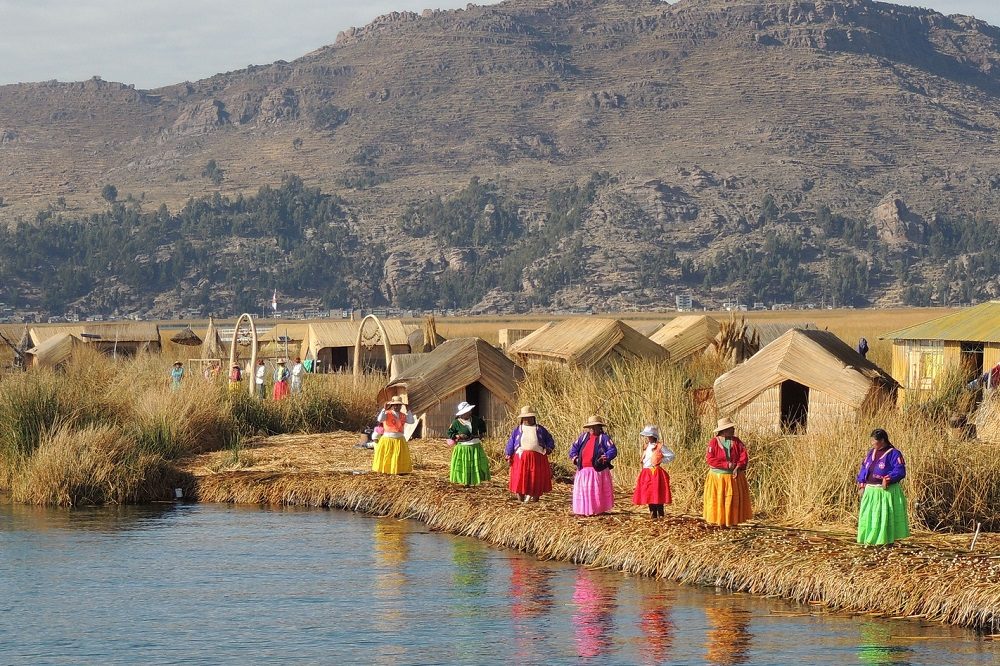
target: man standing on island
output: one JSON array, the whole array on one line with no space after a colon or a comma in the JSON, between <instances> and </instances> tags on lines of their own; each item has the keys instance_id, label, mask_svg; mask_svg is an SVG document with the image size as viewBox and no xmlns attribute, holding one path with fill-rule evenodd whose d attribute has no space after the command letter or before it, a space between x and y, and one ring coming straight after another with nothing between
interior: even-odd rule
<instances>
[{"instance_id":1,"label":"man standing on island","mask_svg":"<svg viewBox=\"0 0 1000 666\"><path fill-rule=\"evenodd\" d=\"M265 378L266 371L265 362L263 359L259 359L255 371L255 379L256 393L258 398L262 399L266 399Z\"/></svg>"}]
</instances>

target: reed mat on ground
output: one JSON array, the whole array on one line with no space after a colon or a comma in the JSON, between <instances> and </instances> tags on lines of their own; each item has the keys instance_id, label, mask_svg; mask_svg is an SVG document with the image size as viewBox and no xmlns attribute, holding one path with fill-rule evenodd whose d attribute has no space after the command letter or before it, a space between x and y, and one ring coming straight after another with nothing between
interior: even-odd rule
<instances>
[{"instance_id":1,"label":"reed mat on ground","mask_svg":"<svg viewBox=\"0 0 1000 666\"><path fill-rule=\"evenodd\" d=\"M0 489L15 502L68 505L141 502L170 497L179 473L170 462L203 451L219 450L238 451L244 439L262 434L323 431L339 428L359 428L375 410L375 394L385 378L368 376L355 382L352 377L340 375L306 376L303 393L279 402L248 397L246 389L230 393L223 378L213 381L189 374L178 390L171 390L169 380L170 362L159 356L142 355L133 359L113 361L86 348L63 371L39 370L6 375L0 381Z\"/></svg>"},{"instance_id":2,"label":"reed mat on ground","mask_svg":"<svg viewBox=\"0 0 1000 666\"><path fill-rule=\"evenodd\" d=\"M449 449L436 441L412 442L417 463L414 474L401 477L370 474L371 451L355 448L357 436L350 433L274 437L252 442L253 463L237 470L220 464L225 453L202 454L184 462L189 495L203 501L331 507L421 521L438 530L479 538L494 544L552 559L689 583L711 585L764 596L774 596L809 604L812 608L925 619L995 631L1000 610L1000 538L985 536L974 553L967 552L968 538L922 533L893 547L863 548L853 543L853 532L846 530L817 531L749 523L732 529L715 528L670 507L666 519L651 522L643 507L632 507L628 490L618 492L613 513L587 518L569 515L570 485L556 482L553 492L536 503L519 503L507 493L505 468L498 466L493 481L467 490L446 482Z\"/></svg>"}]
</instances>

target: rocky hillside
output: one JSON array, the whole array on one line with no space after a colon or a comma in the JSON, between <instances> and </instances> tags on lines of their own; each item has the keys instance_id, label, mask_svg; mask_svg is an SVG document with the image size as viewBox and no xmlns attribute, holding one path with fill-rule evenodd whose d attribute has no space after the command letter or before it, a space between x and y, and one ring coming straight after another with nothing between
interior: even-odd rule
<instances>
[{"instance_id":1,"label":"rocky hillside","mask_svg":"<svg viewBox=\"0 0 1000 666\"><path fill-rule=\"evenodd\" d=\"M247 195L292 173L340 199L372 246L384 240L382 299L402 305L426 305L436 288L461 283L452 300L462 306L511 308L672 303L674 292L692 290L701 302L714 305L736 294L746 300L818 302L848 293L858 304L984 298L1000 288L979 270L997 260L992 240L974 237L1000 210L1000 29L976 20L865 0L763 1L739 0L514 0L494 6L387 16L293 62L278 62L148 92L97 79L80 83L39 83L0 87L0 219L10 223L48 208L58 221L108 209L102 190L108 183L146 210L179 210L190 197ZM460 213L484 219L474 238L446 234L448 202L482 196L469 190L472 176L492 187L486 209ZM489 236L499 209L513 215L508 236ZM526 263L520 267L503 260L513 249ZM579 210L560 209L553 200L579 203ZM571 196L573 187L590 191L583 199ZM305 289L302 299L324 300Z\"/></svg>"}]
</instances>

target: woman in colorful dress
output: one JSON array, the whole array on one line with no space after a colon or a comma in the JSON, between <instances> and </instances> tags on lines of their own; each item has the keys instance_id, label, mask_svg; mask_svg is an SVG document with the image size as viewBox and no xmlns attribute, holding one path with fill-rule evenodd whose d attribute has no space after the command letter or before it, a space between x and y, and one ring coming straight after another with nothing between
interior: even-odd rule
<instances>
[{"instance_id":1,"label":"woman in colorful dress","mask_svg":"<svg viewBox=\"0 0 1000 666\"><path fill-rule=\"evenodd\" d=\"M746 478L748 459L746 446L735 434L735 425L728 417L718 420L715 436L709 441L706 458L709 469L705 484L704 497L704 518L707 523L722 526L734 526L752 518L752 512L749 488Z\"/></svg>"},{"instance_id":2,"label":"woman in colorful dress","mask_svg":"<svg viewBox=\"0 0 1000 666\"><path fill-rule=\"evenodd\" d=\"M284 360L280 360L273 374L273 379L274 383L273 390L273 399L277 401L285 398L290 394L289 385L289 378L290 374L287 368Z\"/></svg>"},{"instance_id":3,"label":"woman in colorful dress","mask_svg":"<svg viewBox=\"0 0 1000 666\"><path fill-rule=\"evenodd\" d=\"M490 479L489 461L482 446L480 438L486 434L486 426L483 419L472 413L476 406L463 401L458 406L455 417L448 431L448 444L454 447L451 458L449 480L454 483L468 487L480 484Z\"/></svg>"},{"instance_id":4,"label":"woman in colorful dress","mask_svg":"<svg viewBox=\"0 0 1000 666\"><path fill-rule=\"evenodd\" d=\"M552 473L548 457L555 448L554 440L549 432L544 427L537 424L535 412L529 405L521 408L519 416L519 424L511 434L505 449L505 457L510 463L509 489L521 501L538 501L541 495L552 490Z\"/></svg>"},{"instance_id":5,"label":"woman in colorful dress","mask_svg":"<svg viewBox=\"0 0 1000 666\"><path fill-rule=\"evenodd\" d=\"M907 501L899 484L906 476L904 457L892 444L886 431L880 428L871 433L871 449L862 462L857 480L859 490L862 494L858 525L857 543L868 545L886 545L910 535L907 512Z\"/></svg>"},{"instance_id":6,"label":"woman in colorful dress","mask_svg":"<svg viewBox=\"0 0 1000 666\"><path fill-rule=\"evenodd\" d=\"M175 391L180 389L184 373L183 363L180 361L175 361L171 371L171 389Z\"/></svg>"},{"instance_id":7,"label":"woman in colorful dress","mask_svg":"<svg viewBox=\"0 0 1000 666\"><path fill-rule=\"evenodd\" d=\"M641 431L640 436L644 438L643 467L638 477L633 497L633 505L648 505L652 519L664 517L664 505L672 503L669 475L660 464L673 462L675 456L674 452L664 445L660 445L658 428L653 425L648 425Z\"/></svg>"},{"instance_id":8,"label":"woman in colorful dress","mask_svg":"<svg viewBox=\"0 0 1000 666\"><path fill-rule=\"evenodd\" d=\"M229 374L229 382L228 387L230 392L235 392L239 390L242 382L242 371L240 366L238 363L234 363Z\"/></svg>"},{"instance_id":9,"label":"woman in colorful dress","mask_svg":"<svg viewBox=\"0 0 1000 666\"><path fill-rule=\"evenodd\" d=\"M569 456L577 468L573 486L572 509L573 514L588 516L602 514L612 509L614 502L614 490L611 472L612 466L611 461L617 456L617 449L610 437L604 430L605 423L598 415L592 415L586 421L583 432L570 448Z\"/></svg>"},{"instance_id":10,"label":"woman in colorful dress","mask_svg":"<svg viewBox=\"0 0 1000 666\"><path fill-rule=\"evenodd\" d=\"M382 430L375 445L375 450L372 465L372 472L397 475L412 473L412 464L404 430L406 425L415 423L415 416L408 411L402 411L406 404L400 396L394 396L384 406L376 418Z\"/></svg>"}]
</instances>

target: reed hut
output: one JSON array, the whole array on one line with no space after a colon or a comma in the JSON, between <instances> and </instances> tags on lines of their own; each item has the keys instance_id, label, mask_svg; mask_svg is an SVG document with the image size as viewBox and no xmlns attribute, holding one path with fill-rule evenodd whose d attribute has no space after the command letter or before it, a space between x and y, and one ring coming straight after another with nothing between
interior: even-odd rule
<instances>
[{"instance_id":1,"label":"reed hut","mask_svg":"<svg viewBox=\"0 0 1000 666\"><path fill-rule=\"evenodd\" d=\"M319 362L320 372L351 370L354 362L354 349L361 323L360 321L344 320L338 321L308 324L300 348L299 355L304 359L312 359ZM399 320L381 320L389 339L391 354L411 354L409 335L411 331ZM362 348L362 363L365 369L387 371L382 343L370 345L363 341Z\"/></svg>"},{"instance_id":2,"label":"reed hut","mask_svg":"<svg viewBox=\"0 0 1000 666\"><path fill-rule=\"evenodd\" d=\"M790 330L818 330L818 326L812 322L763 321L749 322L757 335L757 338L762 348L773 342Z\"/></svg>"},{"instance_id":3,"label":"reed hut","mask_svg":"<svg viewBox=\"0 0 1000 666\"><path fill-rule=\"evenodd\" d=\"M41 343L26 352L29 366L35 368L41 368L60 369L66 365L80 349L88 344L81 338L69 333L60 333L48 337Z\"/></svg>"},{"instance_id":4,"label":"reed hut","mask_svg":"<svg viewBox=\"0 0 1000 666\"><path fill-rule=\"evenodd\" d=\"M547 324L510 346L506 352L520 364L536 361L600 369L608 368L617 361L633 359L650 359L665 360L669 358L668 351L619 320L596 318L574 318Z\"/></svg>"},{"instance_id":5,"label":"reed hut","mask_svg":"<svg viewBox=\"0 0 1000 666\"><path fill-rule=\"evenodd\" d=\"M860 411L873 409L884 401L891 401L898 385L887 373L828 331L792 329L762 349L747 361L719 377L714 384L714 393L719 414L729 416L742 427L750 430L803 434L824 429L842 419L856 416Z\"/></svg>"},{"instance_id":6,"label":"reed hut","mask_svg":"<svg viewBox=\"0 0 1000 666\"><path fill-rule=\"evenodd\" d=\"M495 435L515 406L518 384L524 377L524 371L499 350L480 338L454 338L446 341L430 353L414 355L417 359L396 375L379 394L379 400L383 403L394 396L400 395L407 401L409 410L417 417L417 423L407 431L409 437L446 437L458 403L464 401L477 405L477 413L486 421L489 435Z\"/></svg>"},{"instance_id":7,"label":"reed hut","mask_svg":"<svg viewBox=\"0 0 1000 666\"><path fill-rule=\"evenodd\" d=\"M222 341L218 328L215 326L214 319L210 317L208 327L199 350L200 358L210 360L222 360L229 356Z\"/></svg>"},{"instance_id":8,"label":"reed hut","mask_svg":"<svg viewBox=\"0 0 1000 666\"><path fill-rule=\"evenodd\" d=\"M301 348L308 335L309 324L303 323L277 323L267 331L259 335L259 354L265 357L274 358L285 358L299 356Z\"/></svg>"},{"instance_id":9,"label":"reed hut","mask_svg":"<svg viewBox=\"0 0 1000 666\"><path fill-rule=\"evenodd\" d=\"M965 381L972 380L1000 363L1000 301L991 301L880 336L892 341L892 375L900 384L903 390L899 392L899 404L919 402L932 396L940 389L946 376L958 374Z\"/></svg>"},{"instance_id":10,"label":"reed hut","mask_svg":"<svg viewBox=\"0 0 1000 666\"><path fill-rule=\"evenodd\" d=\"M498 345L500 349L505 350L509 349L513 344L533 333L535 329L525 329L503 328L498 330Z\"/></svg>"},{"instance_id":11,"label":"reed hut","mask_svg":"<svg viewBox=\"0 0 1000 666\"><path fill-rule=\"evenodd\" d=\"M31 329L31 336L37 345L41 345L50 338L61 335L71 335L83 341L89 346L108 356L131 357L143 352L158 353L162 350L159 326L151 322L112 322L110 323L60 326L39 326Z\"/></svg>"},{"instance_id":12,"label":"reed hut","mask_svg":"<svg viewBox=\"0 0 1000 666\"><path fill-rule=\"evenodd\" d=\"M709 347L720 331L720 325L718 321L706 315L682 315L668 322L649 336L652 341L662 346L668 351L671 361L678 362L703 352Z\"/></svg>"}]
</instances>

